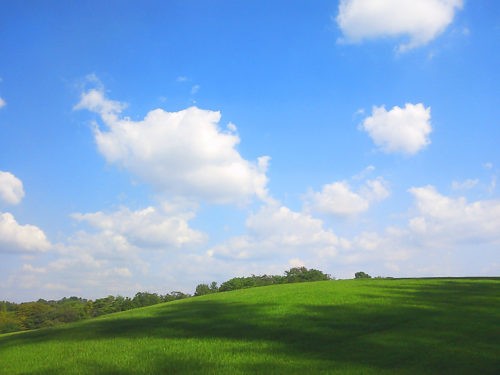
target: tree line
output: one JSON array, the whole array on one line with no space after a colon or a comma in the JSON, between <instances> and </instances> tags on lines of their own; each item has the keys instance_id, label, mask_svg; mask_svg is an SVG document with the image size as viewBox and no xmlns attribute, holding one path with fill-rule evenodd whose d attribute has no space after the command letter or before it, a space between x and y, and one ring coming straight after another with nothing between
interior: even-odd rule
<instances>
[{"instance_id":1,"label":"tree line","mask_svg":"<svg viewBox=\"0 0 500 375\"><path fill-rule=\"evenodd\" d=\"M129 310L135 308L148 306L156 304L190 297L191 295L176 291L168 294L160 295L156 293L142 292L137 292L133 298L111 295L104 298L93 300L84 299L75 296L58 300L52 300L48 301L41 299L35 302L15 303L4 301L0 301L0 333L4 333L55 326L64 323L74 322L116 312Z\"/></svg>"},{"instance_id":2,"label":"tree line","mask_svg":"<svg viewBox=\"0 0 500 375\"><path fill-rule=\"evenodd\" d=\"M40 299L36 302L14 303L6 301L0 301L0 333L4 333L48 327L95 317L106 314L128 310L191 297L191 295L176 291L163 295L146 292L137 292L133 298L120 296L109 296L94 300L90 300L74 296L57 300L48 300ZM335 279L319 270L302 267L294 267L280 275L254 275L247 277L236 277L223 282L218 286L216 282L208 284L198 284L194 293L197 296L240 289L279 284L331 280ZM367 273L357 272L354 278L372 278Z\"/></svg>"},{"instance_id":3,"label":"tree line","mask_svg":"<svg viewBox=\"0 0 500 375\"><path fill-rule=\"evenodd\" d=\"M329 275L315 269L308 269L305 267L294 267L284 273L284 275L254 275L247 277L236 277L221 283L220 288L215 281L210 284L199 284L196 288L194 295L197 296L219 292L255 287L279 284L317 281L332 280L333 278Z\"/></svg>"}]
</instances>

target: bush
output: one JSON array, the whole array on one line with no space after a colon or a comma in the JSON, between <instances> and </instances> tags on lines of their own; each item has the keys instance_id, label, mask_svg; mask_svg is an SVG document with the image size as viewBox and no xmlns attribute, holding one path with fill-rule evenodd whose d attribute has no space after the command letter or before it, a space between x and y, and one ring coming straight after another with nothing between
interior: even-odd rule
<instances>
[{"instance_id":1,"label":"bush","mask_svg":"<svg viewBox=\"0 0 500 375\"><path fill-rule=\"evenodd\" d=\"M196 288L194 295L197 296L198 296L215 293L218 292L219 289L216 282L212 282L210 285L210 286L207 284L199 284Z\"/></svg>"},{"instance_id":2,"label":"bush","mask_svg":"<svg viewBox=\"0 0 500 375\"><path fill-rule=\"evenodd\" d=\"M359 271L361 272L356 272L355 275L355 279L363 279L372 278L369 274Z\"/></svg>"}]
</instances>

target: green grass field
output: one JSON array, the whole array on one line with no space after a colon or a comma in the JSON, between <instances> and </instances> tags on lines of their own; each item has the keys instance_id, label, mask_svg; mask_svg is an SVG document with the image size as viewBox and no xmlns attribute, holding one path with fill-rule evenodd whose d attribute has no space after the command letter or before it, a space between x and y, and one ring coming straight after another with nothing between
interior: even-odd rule
<instances>
[{"instance_id":1,"label":"green grass field","mask_svg":"<svg viewBox=\"0 0 500 375\"><path fill-rule=\"evenodd\" d=\"M60 327L0 336L0 374L237 374L245 373L270 374L500 374L500 278L486 279L456 279L350 280L278 285L209 295L119 313Z\"/></svg>"}]
</instances>

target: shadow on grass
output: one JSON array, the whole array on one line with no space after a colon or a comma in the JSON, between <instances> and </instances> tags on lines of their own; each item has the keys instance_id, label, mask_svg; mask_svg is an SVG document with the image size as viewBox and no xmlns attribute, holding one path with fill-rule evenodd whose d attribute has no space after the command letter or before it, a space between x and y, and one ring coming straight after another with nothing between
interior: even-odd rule
<instances>
[{"instance_id":1,"label":"shadow on grass","mask_svg":"<svg viewBox=\"0 0 500 375\"><path fill-rule=\"evenodd\" d=\"M38 331L0 338L0 348L25 343L56 341L80 341L116 338L139 339L143 338L212 340L217 339L248 343L268 343L271 354L295 359L289 363L266 363L250 362L241 364L240 372L255 373L297 373L303 371L299 361L317 361L320 370L327 372L341 366L371 369L376 372L430 374L497 374L500 370L498 337L499 333L500 307L499 298L500 284L496 281L473 282L441 280L430 284L425 282L381 282L363 281L363 303L333 304L300 304L283 313L281 304L236 303L231 301L195 299L181 303L157 306L142 315L138 313L84 322L78 325ZM202 373L217 373L211 364L193 356L185 359L163 354L152 356L151 373L168 373L175 369L182 369L182 373L195 373L197 369L204 369ZM113 374L127 374L128 369L103 367L89 361L81 364L84 373ZM259 355L258 344L253 354L249 348L248 356ZM65 371L52 369L50 373L60 373Z\"/></svg>"}]
</instances>

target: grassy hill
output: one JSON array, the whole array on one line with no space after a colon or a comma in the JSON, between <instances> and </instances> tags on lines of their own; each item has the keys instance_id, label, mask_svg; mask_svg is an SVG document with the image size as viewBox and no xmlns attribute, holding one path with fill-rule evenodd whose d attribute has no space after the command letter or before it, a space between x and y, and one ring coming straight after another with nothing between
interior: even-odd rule
<instances>
[{"instance_id":1,"label":"grassy hill","mask_svg":"<svg viewBox=\"0 0 500 375\"><path fill-rule=\"evenodd\" d=\"M234 374L242 373L275 374L496 374L500 373L499 327L500 319L500 278L486 279L386 279L330 281L270 286L209 295L132 310L55 328L0 336L0 374Z\"/></svg>"}]
</instances>

